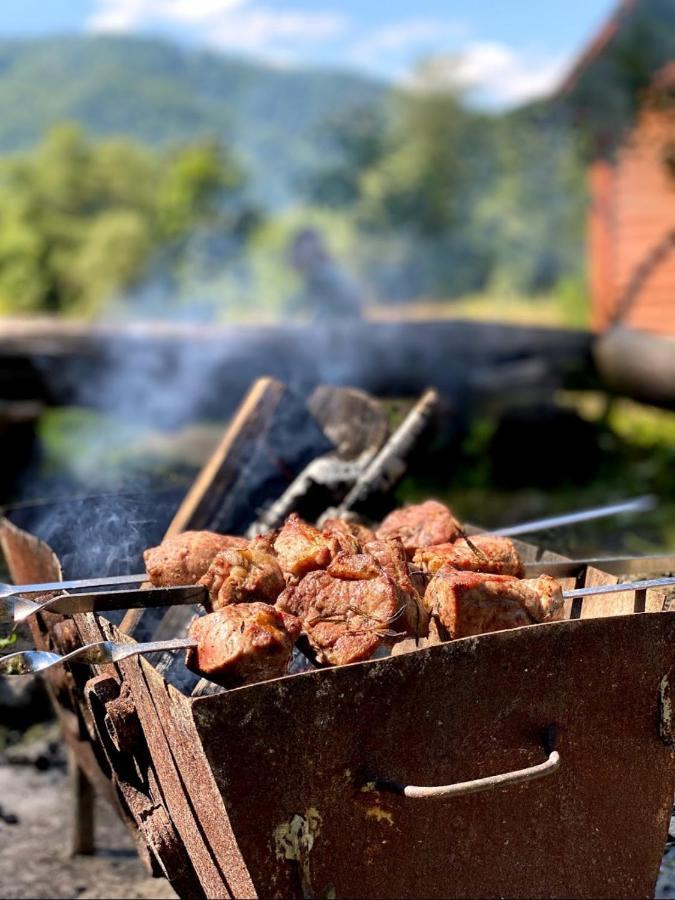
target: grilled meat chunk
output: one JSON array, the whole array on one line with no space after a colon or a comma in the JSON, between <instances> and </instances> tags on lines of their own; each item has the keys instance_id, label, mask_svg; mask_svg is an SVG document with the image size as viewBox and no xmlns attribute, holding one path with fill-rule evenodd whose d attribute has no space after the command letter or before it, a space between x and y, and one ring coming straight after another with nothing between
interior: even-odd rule
<instances>
[{"instance_id":1,"label":"grilled meat chunk","mask_svg":"<svg viewBox=\"0 0 675 900\"><path fill-rule=\"evenodd\" d=\"M297 585L290 585L277 599L277 608L296 616L302 621L302 629L319 662L339 665L368 659L384 643L390 643L398 637L396 630L405 628L405 622L401 621L405 612L405 601L399 588L374 557L367 554L338 554L328 571L309 572Z\"/></svg>"},{"instance_id":2,"label":"grilled meat chunk","mask_svg":"<svg viewBox=\"0 0 675 900\"><path fill-rule=\"evenodd\" d=\"M534 579L522 580L511 576L482 574L470 572L459 572L446 565L440 568L431 580L424 595L424 604L429 612L451 639L517 627L535 623L560 619L563 615L563 600L561 587L554 578L544 575Z\"/></svg>"},{"instance_id":3,"label":"grilled meat chunk","mask_svg":"<svg viewBox=\"0 0 675 900\"><path fill-rule=\"evenodd\" d=\"M377 539L385 539L393 537L400 537L408 557L412 558L416 549L451 542L461 535L461 527L447 507L435 500L430 500L421 504L404 507L393 511L384 519L376 533Z\"/></svg>"},{"instance_id":4,"label":"grilled meat chunk","mask_svg":"<svg viewBox=\"0 0 675 900\"><path fill-rule=\"evenodd\" d=\"M276 529L262 533L264 534L257 535L248 542L248 546L253 549L263 551L272 555L275 556L274 543L279 534L280 529Z\"/></svg>"},{"instance_id":5,"label":"grilled meat chunk","mask_svg":"<svg viewBox=\"0 0 675 900\"><path fill-rule=\"evenodd\" d=\"M331 545L328 539L317 529L300 518L297 514L293 513L286 520L274 543L274 548L281 568L285 574L301 578L309 572L325 568L332 558Z\"/></svg>"},{"instance_id":6,"label":"grilled meat chunk","mask_svg":"<svg viewBox=\"0 0 675 900\"><path fill-rule=\"evenodd\" d=\"M344 552L338 552L326 570L332 577L349 581L366 581L378 577L382 571L382 567L372 555L364 553L358 553L352 554Z\"/></svg>"},{"instance_id":7,"label":"grilled meat chunk","mask_svg":"<svg viewBox=\"0 0 675 900\"><path fill-rule=\"evenodd\" d=\"M293 616L265 603L232 604L194 620L189 630L189 636L196 641L198 647L187 650L186 664L189 668L217 683L230 687L262 681L281 676L287 671L294 643L300 632L300 622Z\"/></svg>"},{"instance_id":8,"label":"grilled meat chunk","mask_svg":"<svg viewBox=\"0 0 675 900\"><path fill-rule=\"evenodd\" d=\"M349 553L361 553L366 543L375 540L375 534L365 526L338 518L328 518L323 525L323 534L328 540L333 542L337 550Z\"/></svg>"},{"instance_id":9,"label":"grilled meat chunk","mask_svg":"<svg viewBox=\"0 0 675 900\"><path fill-rule=\"evenodd\" d=\"M166 539L158 546L144 551L144 559L149 579L154 586L195 585L206 572L215 556L221 551L229 548L246 547L248 542L244 538L227 535L223 535L208 531L187 531Z\"/></svg>"},{"instance_id":10,"label":"grilled meat chunk","mask_svg":"<svg viewBox=\"0 0 675 900\"><path fill-rule=\"evenodd\" d=\"M373 541L366 544L365 550L375 558L382 568L394 582L400 592L404 610L402 618L407 634L415 638L425 637L428 631L429 617L422 600L425 584L418 579L412 580L405 551L399 538L393 538L382 541Z\"/></svg>"},{"instance_id":11,"label":"grilled meat chunk","mask_svg":"<svg viewBox=\"0 0 675 900\"><path fill-rule=\"evenodd\" d=\"M523 578L524 567L513 541L506 537L486 535L477 535L470 538L470 542L461 538L452 543L447 543L429 547L419 547L413 558L413 565L432 575L442 566L447 565L459 570L505 575Z\"/></svg>"},{"instance_id":12,"label":"grilled meat chunk","mask_svg":"<svg viewBox=\"0 0 675 900\"><path fill-rule=\"evenodd\" d=\"M259 601L273 604L285 586L285 581L275 556L253 546L237 549L230 549L222 551L216 555L205 575L200 579L199 583L208 589L212 610L216 610L229 604Z\"/></svg>"}]
</instances>

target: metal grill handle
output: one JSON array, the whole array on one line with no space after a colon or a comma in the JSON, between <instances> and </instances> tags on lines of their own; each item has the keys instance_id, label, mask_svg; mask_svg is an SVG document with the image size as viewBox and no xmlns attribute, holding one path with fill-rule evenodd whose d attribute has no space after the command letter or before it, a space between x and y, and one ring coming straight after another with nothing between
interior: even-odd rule
<instances>
[{"instance_id":1,"label":"metal grill handle","mask_svg":"<svg viewBox=\"0 0 675 900\"><path fill-rule=\"evenodd\" d=\"M449 785L431 786L402 785L398 783L384 779L377 779L374 786L378 790L388 790L412 799L444 799L468 795L532 781L552 774L561 767L561 759L558 751L552 750L545 762L526 768L483 778Z\"/></svg>"}]
</instances>

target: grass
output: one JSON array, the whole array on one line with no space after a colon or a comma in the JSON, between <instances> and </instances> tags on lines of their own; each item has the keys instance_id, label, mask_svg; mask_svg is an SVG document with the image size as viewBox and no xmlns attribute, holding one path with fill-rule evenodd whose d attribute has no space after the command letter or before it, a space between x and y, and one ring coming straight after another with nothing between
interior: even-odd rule
<instances>
[{"instance_id":1,"label":"grass","mask_svg":"<svg viewBox=\"0 0 675 900\"><path fill-rule=\"evenodd\" d=\"M451 300L447 299L421 299L409 305L375 305L368 310L368 317L380 321L399 319L414 321L429 319L466 319L478 321L499 321L512 324L552 327L587 328L590 320L590 303L585 293L573 278L561 283L555 292L528 297L516 294L498 294L490 293L470 295Z\"/></svg>"}]
</instances>

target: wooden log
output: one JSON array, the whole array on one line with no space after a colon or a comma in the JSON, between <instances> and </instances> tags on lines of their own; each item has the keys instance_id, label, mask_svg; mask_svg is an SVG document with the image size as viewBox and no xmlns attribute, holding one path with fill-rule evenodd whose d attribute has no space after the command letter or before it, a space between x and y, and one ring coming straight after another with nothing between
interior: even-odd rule
<instances>
[{"instance_id":1,"label":"wooden log","mask_svg":"<svg viewBox=\"0 0 675 900\"><path fill-rule=\"evenodd\" d=\"M624 328L614 328L598 339L593 350L598 370L607 387L614 392L631 397L637 400L675 410L675 335L666 336Z\"/></svg>"},{"instance_id":2,"label":"wooden log","mask_svg":"<svg viewBox=\"0 0 675 900\"><path fill-rule=\"evenodd\" d=\"M54 404L83 405L109 409L115 398L128 393L124 379L138 365L139 377L133 379L134 402L119 404L125 415L145 418L158 385L180 393L183 374L190 382L192 397L183 414L184 420L211 415L219 417L234 410L253 379L266 373L308 395L320 383L351 385L379 396L416 396L432 383L443 395L471 407L470 373L516 361L539 360L554 379L565 383L591 371L591 335L582 331L447 319L438 320L337 322L328 326L302 324L266 326L197 326L153 323L102 327L54 320L36 323L4 321L0 326L0 397L16 398L19 386L22 394ZM28 362L32 365L33 387L20 386L15 374ZM148 373L167 372L164 382Z\"/></svg>"}]
</instances>

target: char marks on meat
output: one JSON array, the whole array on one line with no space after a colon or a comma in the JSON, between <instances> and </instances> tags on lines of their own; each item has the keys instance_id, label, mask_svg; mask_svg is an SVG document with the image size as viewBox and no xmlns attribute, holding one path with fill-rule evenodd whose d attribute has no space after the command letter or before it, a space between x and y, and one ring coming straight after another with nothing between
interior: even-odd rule
<instances>
[{"instance_id":1,"label":"char marks on meat","mask_svg":"<svg viewBox=\"0 0 675 900\"><path fill-rule=\"evenodd\" d=\"M257 601L273 604L285 586L283 574L276 559L271 553L253 546L243 548L224 550L217 554L208 570L199 583L207 588L212 609L216 610L230 604Z\"/></svg>"},{"instance_id":2,"label":"char marks on meat","mask_svg":"<svg viewBox=\"0 0 675 900\"><path fill-rule=\"evenodd\" d=\"M227 535L223 535L208 531L187 531L165 539L159 546L144 551L144 560L149 579L155 586L195 585L206 572L214 558L219 552L231 548L246 547L248 542L245 538Z\"/></svg>"},{"instance_id":3,"label":"char marks on meat","mask_svg":"<svg viewBox=\"0 0 675 900\"><path fill-rule=\"evenodd\" d=\"M293 513L287 518L274 543L274 550L284 574L301 578L309 572L316 570L323 569L330 563L332 556L330 541L316 528L301 519L297 514Z\"/></svg>"},{"instance_id":4,"label":"char marks on meat","mask_svg":"<svg viewBox=\"0 0 675 900\"><path fill-rule=\"evenodd\" d=\"M467 539L449 509L434 500L394 511L386 517L375 534L362 525L335 518L326 520L321 531L292 513L281 528L250 540L207 532L184 532L144 552L149 579L158 586L200 583L207 589L212 612L192 623L189 634L198 645L187 653L189 667L227 688L273 678L287 673L295 642L301 634L303 643L296 648L320 664L341 665L369 659L400 641L407 650L423 644L561 619L563 615L562 589L549 575L523 581L524 567L514 544L509 538L484 534Z\"/></svg>"},{"instance_id":5,"label":"char marks on meat","mask_svg":"<svg viewBox=\"0 0 675 900\"><path fill-rule=\"evenodd\" d=\"M413 565L432 575L444 565L460 570L513 576L520 578L524 575L524 567L513 541L506 537L489 535L476 535L468 540L461 538L452 543L446 543L430 547L419 547L413 558Z\"/></svg>"},{"instance_id":6,"label":"char marks on meat","mask_svg":"<svg viewBox=\"0 0 675 900\"><path fill-rule=\"evenodd\" d=\"M417 548L452 542L461 535L461 527L447 507L435 500L430 500L421 504L408 506L393 511L383 520L376 533L379 540L394 537L400 538L407 554L411 559Z\"/></svg>"},{"instance_id":7,"label":"char marks on meat","mask_svg":"<svg viewBox=\"0 0 675 900\"><path fill-rule=\"evenodd\" d=\"M197 646L188 650L186 663L189 668L219 684L230 687L267 680L284 675L287 671L294 643L300 633L300 622L293 616L265 603L254 602L241 604L231 604L205 616L195 619L189 630L189 636L196 641Z\"/></svg>"},{"instance_id":8,"label":"char marks on meat","mask_svg":"<svg viewBox=\"0 0 675 900\"><path fill-rule=\"evenodd\" d=\"M563 615L563 600L561 588L556 579L545 575L535 579L523 580L511 576L483 574L457 571L446 565L440 568L431 580L424 595L424 602L427 609L451 639L560 619Z\"/></svg>"},{"instance_id":9,"label":"char marks on meat","mask_svg":"<svg viewBox=\"0 0 675 900\"><path fill-rule=\"evenodd\" d=\"M364 554L340 554L331 565L331 571L317 571L309 573L296 585L289 586L280 596L277 602L279 608L301 619L303 631L319 662L337 665L369 659L382 644L394 641L404 624L400 621L404 612L400 590L372 556Z\"/></svg>"},{"instance_id":10,"label":"char marks on meat","mask_svg":"<svg viewBox=\"0 0 675 900\"><path fill-rule=\"evenodd\" d=\"M399 591L403 610L402 620L405 626L405 630L408 635L415 638L425 637L428 630L429 617L422 600L422 596L424 585L420 583L421 592L411 576L407 556L400 538L392 538L385 540L377 540L367 543L365 550L375 558L384 571L392 580Z\"/></svg>"}]
</instances>

